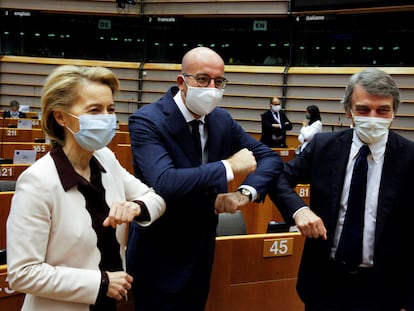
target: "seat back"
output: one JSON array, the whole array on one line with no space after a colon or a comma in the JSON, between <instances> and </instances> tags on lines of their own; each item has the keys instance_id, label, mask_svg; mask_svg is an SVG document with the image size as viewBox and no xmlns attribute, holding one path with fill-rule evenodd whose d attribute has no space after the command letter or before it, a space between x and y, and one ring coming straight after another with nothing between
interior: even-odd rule
<instances>
[{"instance_id":1,"label":"seat back","mask_svg":"<svg viewBox=\"0 0 414 311\"><path fill-rule=\"evenodd\" d=\"M217 237L218 236L242 235L247 234L246 226L242 212L239 210L233 214L227 213L223 213L219 214L219 218L216 233Z\"/></svg>"}]
</instances>

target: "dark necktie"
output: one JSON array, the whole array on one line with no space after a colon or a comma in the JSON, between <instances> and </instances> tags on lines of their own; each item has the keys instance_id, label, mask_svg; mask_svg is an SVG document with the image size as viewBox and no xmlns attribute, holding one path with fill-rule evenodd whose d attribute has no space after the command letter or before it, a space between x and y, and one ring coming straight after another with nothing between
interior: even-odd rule
<instances>
[{"instance_id":1,"label":"dark necktie","mask_svg":"<svg viewBox=\"0 0 414 311\"><path fill-rule=\"evenodd\" d=\"M336 254L336 261L344 262L351 267L357 267L362 261L362 246L364 222L365 206L367 179L367 174L368 168L367 157L370 151L368 145L364 145L359 149L359 154L355 162L350 187L347 209L341 235Z\"/></svg>"},{"instance_id":2,"label":"dark necktie","mask_svg":"<svg viewBox=\"0 0 414 311\"><path fill-rule=\"evenodd\" d=\"M191 128L192 139L195 147L196 148L200 163L201 163L202 159L202 152L200 134L199 129L199 125L200 121L195 119L190 122Z\"/></svg>"}]
</instances>

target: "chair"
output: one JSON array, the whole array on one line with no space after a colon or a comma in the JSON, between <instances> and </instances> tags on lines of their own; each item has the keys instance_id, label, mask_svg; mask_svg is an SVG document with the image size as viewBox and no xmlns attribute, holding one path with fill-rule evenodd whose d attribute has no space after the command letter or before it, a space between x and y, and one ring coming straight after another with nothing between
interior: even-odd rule
<instances>
[{"instance_id":1,"label":"chair","mask_svg":"<svg viewBox=\"0 0 414 311\"><path fill-rule=\"evenodd\" d=\"M220 213L217 227L216 232L216 236L244 235L247 234L246 226L242 212L239 209L235 214L225 213Z\"/></svg>"}]
</instances>

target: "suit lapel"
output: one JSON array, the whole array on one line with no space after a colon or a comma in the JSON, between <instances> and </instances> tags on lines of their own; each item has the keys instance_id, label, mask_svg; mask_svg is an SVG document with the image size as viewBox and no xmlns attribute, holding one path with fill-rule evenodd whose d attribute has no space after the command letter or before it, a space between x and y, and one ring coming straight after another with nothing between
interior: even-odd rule
<instances>
[{"instance_id":1,"label":"suit lapel","mask_svg":"<svg viewBox=\"0 0 414 311\"><path fill-rule=\"evenodd\" d=\"M378 202L376 224L376 237L375 241L377 246L386 221L395 200L397 200L397 192L401 182L397 176L401 176L400 172L404 169L404 161L398 161L399 155L402 150L393 132L390 132L385 151L383 169L381 177Z\"/></svg>"},{"instance_id":2,"label":"suit lapel","mask_svg":"<svg viewBox=\"0 0 414 311\"><path fill-rule=\"evenodd\" d=\"M206 147L208 151L208 162L212 162L221 160L223 155L222 148L223 148L222 141L223 136L219 134L224 132L224 125L222 121L217 118L217 116L214 116L214 111L205 117L205 124L207 132L207 136L208 138L206 143ZM232 129L226 129L229 131Z\"/></svg>"},{"instance_id":3,"label":"suit lapel","mask_svg":"<svg viewBox=\"0 0 414 311\"><path fill-rule=\"evenodd\" d=\"M329 187L332 194L332 207L331 209L332 213L331 218L333 221L331 228L335 228L338 217L341 197L342 195L344 180L350 151L352 142L352 138L353 130L348 130L340 133L337 140L328 148L331 152L330 157L332 158L328 159L328 163L333 163L330 174L330 183Z\"/></svg>"},{"instance_id":4,"label":"suit lapel","mask_svg":"<svg viewBox=\"0 0 414 311\"><path fill-rule=\"evenodd\" d=\"M200 165L198 159L198 155L195 147L192 142L191 134L187 123L182 114L175 103L176 102L170 102L164 105L164 112L167 116L166 115L167 126L169 134L172 138L180 147L188 157L194 167Z\"/></svg>"}]
</instances>

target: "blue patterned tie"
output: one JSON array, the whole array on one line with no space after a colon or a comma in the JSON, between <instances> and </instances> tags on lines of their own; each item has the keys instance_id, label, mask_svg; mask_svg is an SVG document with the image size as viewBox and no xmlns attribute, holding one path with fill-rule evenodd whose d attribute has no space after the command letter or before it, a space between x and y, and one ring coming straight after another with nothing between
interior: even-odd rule
<instances>
[{"instance_id":1,"label":"blue patterned tie","mask_svg":"<svg viewBox=\"0 0 414 311\"><path fill-rule=\"evenodd\" d=\"M364 145L359 149L359 154L355 162L351 182L347 209L341 235L336 254L336 260L342 262L351 267L357 267L362 261L362 248L365 206L366 197L367 175L368 168L367 157L370 151L368 145Z\"/></svg>"}]
</instances>

